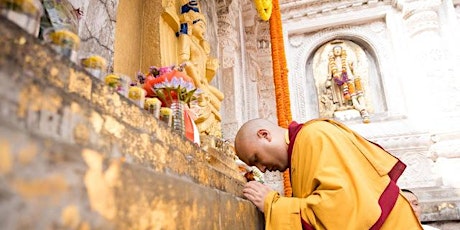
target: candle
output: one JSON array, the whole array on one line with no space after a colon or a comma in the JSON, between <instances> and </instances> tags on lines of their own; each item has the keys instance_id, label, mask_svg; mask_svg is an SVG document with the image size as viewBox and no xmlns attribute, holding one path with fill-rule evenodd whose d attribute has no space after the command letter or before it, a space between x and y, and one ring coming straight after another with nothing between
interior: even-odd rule
<instances>
[{"instance_id":1,"label":"candle","mask_svg":"<svg viewBox=\"0 0 460 230\"><path fill-rule=\"evenodd\" d=\"M172 118L173 114L172 109L166 107L162 107L160 110L160 120L161 120L167 123L170 128L172 125Z\"/></svg>"},{"instance_id":2,"label":"candle","mask_svg":"<svg viewBox=\"0 0 460 230\"><path fill-rule=\"evenodd\" d=\"M144 108L154 115L155 118L159 119L160 117L161 101L157 98L147 98L146 100L145 98Z\"/></svg>"}]
</instances>

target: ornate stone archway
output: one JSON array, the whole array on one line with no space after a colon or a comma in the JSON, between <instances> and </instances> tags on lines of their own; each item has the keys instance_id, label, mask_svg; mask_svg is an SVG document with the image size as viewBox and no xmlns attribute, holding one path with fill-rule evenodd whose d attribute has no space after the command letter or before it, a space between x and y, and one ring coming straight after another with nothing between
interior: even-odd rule
<instances>
[{"instance_id":1,"label":"ornate stone archway","mask_svg":"<svg viewBox=\"0 0 460 230\"><path fill-rule=\"evenodd\" d=\"M371 74L378 75L375 79L378 79L372 90L380 90L379 94L373 96L374 100L379 101L380 106L375 107L375 111L382 114L391 111L391 113L401 113L403 112L393 105L396 102L390 100L385 96L390 93L399 94L401 93L398 85L389 85L388 81L383 80L396 78L395 74L389 66L394 65L388 57L391 50L388 43L383 40L384 34L379 34L385 25L381 22L377 21L369 26L346 26L330 29L326 29L312 35L308 34L289 36L289 49L291 54L288 61L290 72L289 78L292 104L293 118L296 120L307 120L319 116L318 103L316 89L310 85L315 83L307 77L313 77L313 73L310 66L314 53L324 44L335 39L351 40L358 44L367 52L367 56L370 60L371 64L375 66Z\"/></svg>"}]
</instances>

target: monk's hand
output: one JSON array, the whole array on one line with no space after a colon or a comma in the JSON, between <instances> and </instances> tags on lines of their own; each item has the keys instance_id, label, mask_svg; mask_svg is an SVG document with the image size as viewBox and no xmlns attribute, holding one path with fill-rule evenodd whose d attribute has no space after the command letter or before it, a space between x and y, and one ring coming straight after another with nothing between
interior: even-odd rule
<instances>
[{"instance_id":1,"label":"monk's hand","mask_svg":"<svg viewBox=\"0 0 460 230\"><path fill-rule=\"evenodd\" d=\"M260 183L256 181L251 181L245 184L243 191L243 195L248 199L262 212L264 212L264 202L265 198L270 191L272 191L272 189L268 186Z\"/></svg>"}]
</instances>

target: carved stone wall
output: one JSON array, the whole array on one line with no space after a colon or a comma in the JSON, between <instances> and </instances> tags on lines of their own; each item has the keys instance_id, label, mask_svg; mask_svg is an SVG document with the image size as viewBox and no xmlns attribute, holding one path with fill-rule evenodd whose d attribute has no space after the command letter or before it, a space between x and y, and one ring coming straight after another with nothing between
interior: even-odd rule
<instances>
[{"instance_id":1,"label":"carved stone wall","mask_svg":"<svg viewBox=\"0 0 460 230\"><path fill-rule=\"evenodd\" d=\"M291 97L291 106L294 120L305 121L318 116L318 102L314 82L307 76L311 76L311 58L321 45L333 39L345 39L353 41L365 49L375 62L377 72L382 78L381 101L372 102L384 105L384 112L371 114L371 124L361 124L355 120L344 122L365 137L378 143L406 163L408 167L398 183L400 187L413 188L420 196L423 212L422 221L435 221L445 229L455 229L456 224L450 225L442 221L459 221L459 193L447 191L459 190L460 181L456 175L460 174L459 168L460 152L459 148L460 138L459 78L460 72L458 66L460 48L458 44L459 9L460 1L417 0L409 1L293 1L282 1L283 24L287 34L287 48ZM448 195L436 198L443 190Z\"/></svg>"},{"instance_id":2,"label":"carved stone wall","mask_svg":"<svg viewBox=\"0 0 460 230\"><path fill-rule=\"evenodd\" d=\"M79 35L81 39L81 46L78 55L80 59L95 54L99 55L107 59L109 68L113 68L114 45L116 16L119 0L109 0L105 1L95 0L68 0L77 10L78 8L84 13L80 20L79 27Z\"/></svg>"},{"instance_id":3,"label":"carved stone wall","mask_svg":"<svg viewBox=\"0 0 460 230\"><path fill-rule=\"evenodd\" d=\"M224 99L224 105L223 114L224 118L223 127L225 131L225 137L232 139L235 135L239 127L247 120L260 117L268 118L276 122L276 110L274 94L274 88L272 76L269 26L267 22L261 22L256 13L253 2L248 0L240 1L218 1L218 28L222 76L219 84L222 88L225 94L230 96Z\"/></svg>"},{"instance_id":4,"label":"carved stone wall","mask_svg":"<svg viewBox=\"0 0 460 230\"><path fill-rule=\"evenodd\" d=\"M272 72L269 24L258 19L253 1L248 0L217 1L218 29L221 66L221 78L218 80L219 84L226 96L222 110L223 118L223 122L224 138L232 140L236 134L239 127L248 120L256 118L266 118L276 123L276 104ZM282 194L284 193L283 180L279 172L267 172L264 177L267 185L273 188Z\"/></svg>"},{"instance_id":5,"label":"carved stone wall","mask_svg":"<svg viewBox=\"0 0 460 230\"><path fill-rule=\"evenodd\" d=\"M219 84L222 88L223 93L228 96L224 98L222 111L223 121L224 138L232 138L235 136L241 121L241 112L236 112L240 109L247 108L244 106L243 91L237 91L236 89L244 88L244 79L242 75L243 71L242 66L244 59L241 54L241 45L240 40L243 35L240 30L237 29L241 27L241 20L240 15L241 9L238 1L218 1L217 5L218 19L218 26L220 62L220 69L222 76L219 80Z\"/></svg>"},{"instance_id":6,"label":"carved stone wall","mask_svg":"<svg viewBox=\"0 0 460 230\"><path fill-rule=\"evenodd\" d=\"M41 41L23 31L13 23L0 16L0 46L5 48L0 50L0 99L0 225L2 229L170 229L263 229L264 224L263 217L253 204L243 198L242 191L244 179L238 172L230 145L223 143L198 147L170 129L167 125L118 93L114 93L100 80L87 74L82 68L63 58Z\"/></svg>"}]
</instances>

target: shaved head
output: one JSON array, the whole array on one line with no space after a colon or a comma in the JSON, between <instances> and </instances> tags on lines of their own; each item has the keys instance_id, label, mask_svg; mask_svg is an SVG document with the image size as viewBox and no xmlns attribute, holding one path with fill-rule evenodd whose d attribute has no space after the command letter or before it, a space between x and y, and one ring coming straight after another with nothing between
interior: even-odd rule
<instances>
[{"instance_id":1,"label":"shaved head","mask_svg":"<svg viewBox=\"0 0 460 230\"><path fill-rule=\"evenodd\" d=\"M268 129L271 127L275 127L276 125L267 120L258 118L259 119L253 119L248 121L241 126L236 135L235 142L238 140L245 141L249 141L244 139L249 138L252 136L256 138L256 134L259 129Z\"/></svg>"},{"instance_id":2,"label":"shaved head","mask_svg":"<svg viewBox=\"0 0 460 230\"><path fill-rule=\"evenodd\" d=\"M257 166L261 171L270 170L284 170L284 155L287 155L287 145L284 140L284 136L285 130L277 125L265 119L254 119L248 121L240 127L235 138L235 150L238 157L247 164L251 166Z\"/></svg>"},{"instance_id":3,"label":"shaved head","mask_svg":"<svg viewBox=\"0 0 460 230\"><path fill-rule=\"evenodd\" d=\"M257 119L253 119L248 121L241 126L236 135L235 140L235 147L238 157L240 157L239 153L238 149L243 145L247 145L256 140L258 130L263 129L272 129L277 126L271 122L267 120L259 118Z\"/></svg>"}]
</instances>

